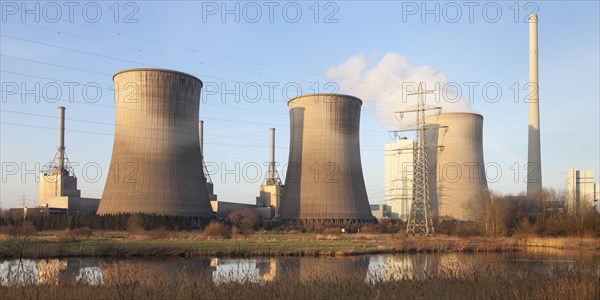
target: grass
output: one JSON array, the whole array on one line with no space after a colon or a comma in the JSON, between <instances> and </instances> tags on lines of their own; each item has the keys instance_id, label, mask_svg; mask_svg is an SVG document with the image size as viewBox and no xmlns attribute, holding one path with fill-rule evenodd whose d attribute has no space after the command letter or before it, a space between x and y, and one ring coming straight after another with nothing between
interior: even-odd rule
<instances>
[{"instance_id":1,"label":"grass","mask_svg":"<svg viewBox=\"0 0 600 300\"><path fill-rule=\"evenodd\" d=\"M479 237L463 238L447 236L427 237L406 237L402 235L382 234L347 234L343 235L303 234L276 234L272 233L245 235L235 235L230 239L212 239L195 232L172 232L158 236L150 232L129 233L125 232L103 231L94 232L91 237L64 239L64 231L44 231L38 233L25 246L24 257L37 258L89 256L98 257L162 256L203 257L297 256L343 256L369 254L402 253L490 252L518 251L533 247L587 250L600 250L600 239L554 238L483 238ZM13 250L14 242L5 236L0 238L0 257L17 257Z\"/></svg>"}]
</instances>

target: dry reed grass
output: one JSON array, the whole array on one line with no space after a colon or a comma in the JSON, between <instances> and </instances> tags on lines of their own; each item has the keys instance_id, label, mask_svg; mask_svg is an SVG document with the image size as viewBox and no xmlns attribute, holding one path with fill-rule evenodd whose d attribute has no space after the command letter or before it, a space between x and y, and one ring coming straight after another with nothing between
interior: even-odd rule
<instances>
[{"instance_id":1,"label":"dry reed grass","mask_svg":"<svg viewBox=\"0 0 600 300\"><path fill-rule=\"evenodd\" d=\"M390 277L391 281L377 280L365 280L365 274L348 269L324 268L313 262L311 269L300 262L298 268L292 268L278 274L274 281L250 281L213 283L217 280L208 267L175 270L143 264L133 265L127 262L114 262L103 266L103 286L92 286L80 283L46 284L27 286L16 285L0 287L1 299L266 299L416 299L596 299L600 297L598 278L593 266L580 265L576 268L563 265L547 265L542 268L526 268L517 264L489 264L469 269L459 263L450 267L433 270L413 270L407 275L402 273L397 277Z\"/></svg>"}]
</instances>

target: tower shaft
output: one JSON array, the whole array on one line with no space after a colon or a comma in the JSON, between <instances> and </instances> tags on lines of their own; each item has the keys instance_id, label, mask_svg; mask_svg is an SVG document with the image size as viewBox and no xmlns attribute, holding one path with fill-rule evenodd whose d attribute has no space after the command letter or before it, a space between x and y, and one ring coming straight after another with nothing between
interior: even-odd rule
<instances>
[{"instance_id":1,"label":"tower shaft","mask_svg":"<svg viewBox=\"0 0 600 300\"><path fill-rule=\"evenodd\" d=\"M538 19L537 14L531 14L529 18L529 104L528 149L527 180L527 197L532 198L536 192L542 188L541 163L540 128L539 105L538 59Z\"/></svg>"}]
</instances>

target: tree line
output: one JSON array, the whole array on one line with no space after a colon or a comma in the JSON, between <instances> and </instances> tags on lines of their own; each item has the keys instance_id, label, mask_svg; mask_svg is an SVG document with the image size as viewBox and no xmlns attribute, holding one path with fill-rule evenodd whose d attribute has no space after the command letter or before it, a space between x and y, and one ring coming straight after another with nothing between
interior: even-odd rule
<instances>
[{"instance_id":1,"label":"tree line","mask_svg":"<svg viewBox=\"0 0 600 300\"><path fill-rule=\"evenodd\" d=\"M491 191L485 190L470 199L465 203L464 208L471 222L463 224L458 230L469 231L474 235L479 235L495 237L502 236L521 236L525 235L550 236L559 236L600 237L600 213L594 208L592 200L582 197L576 210L567 211L564 206L567 194L551 189L542 189L529 199L523 195L516 196L512 195L501 195Z\"/></svg>"},{"instance_id":2,"label":"tree line","mask_svg":"<svg viewBox=\"0 0 600 300\"><path fill-rule=\"evenodd\" d=\"M83 214L75 216L69 215L47 215L29 216L25 219L21 218L12 218L8 212L5 211L0 214L0 226L13 225L20 226L23 222L28 221L38 230L58 230L84 228L89 228L95 230L129 230L133 225L145 230L153 230L161 228L172 230L185 230L202 228L209 221L191 217L150 214L141 213L137 214L115 214L111 215Z\"/></svg>"}]
</instances>

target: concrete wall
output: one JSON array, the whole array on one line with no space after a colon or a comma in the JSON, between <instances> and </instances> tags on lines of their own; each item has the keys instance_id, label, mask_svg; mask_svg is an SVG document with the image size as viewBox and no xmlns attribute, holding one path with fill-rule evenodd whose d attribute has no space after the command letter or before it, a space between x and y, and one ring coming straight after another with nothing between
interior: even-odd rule
<instances>
[{"instance_id":1,"label":"concrete wall","mask_svg":"<svg viewBox=\"0 0 600 300\"><path fill-rule=\"evenodd\" d=\"M40 207L48 207L68 209L69 198L77 198L81 197L81 192L77 188L77 179L76 177L58 173L56 169L51 173L46 173L42 172L39 174L38 203Z\"/></svg>"},{"instance_id":2,"label":"concrete wall","mask_svg":"<svg viewBox=\"0 0 600 300\"><path fill-rule=\"evenodd\" d=\"M468 113L445 113L426 117L429 128L437 126L448 126L448 128L433 129L427 130L428 139L430 146L428 153L429 170L430 174L436 174L429 177L430 194L433 214L441 217L445 216L461 220L469 219L464 208L465 202L483 190L487 189L483 151L483 118L480 114Z\"/></svg>"},{"instance_id":3,"label":"concrete wall","mask_svg":"<svg viewBox=\"0 0 600 300\"><path fill-rule=\"evenodd\" d=\"M288 102L290 114L291 130L289 159L283 199L279 209L279 215L282 220L339 220L360 221L373 220L368 201L361 164L359 138L361 100L355 97L344 95L319 94L297 97Z\"/></svg>"},{"instance_id":4,"label":"concrete wall","mask_svg":"<svg viewBox=\"0 0 600 300\"><path fill-rule=\"evenodd\" d=\"M370 208L373 215L376 219L391 218L392 216L392 212L391 207L386 204L378 204L374 205L370 205Z\"/></svg>"},{"instance_id":5,"label":"concrete wall","mask_svg":"<svg viewBox=\"0 0 600 300\"><path fill-rule=\"evenodd\" d=\"M212 214L205 178L203 171L198 132L199 102L202 82L193 76L174 71L155 69L131 69L114 74L116 109L116 126L111 164L98 212L100 214L129 213L149 213L210 218Z\"/></svg>"},{"instance_id":6,"label":"concrete wall","mask_svg":"<svg viewBox=\"0 0 600 300\"><path fill-rule=\"evenodd\" d=\"M256 198L256 205L260 207L272 207L277 208L280 202L282 191L282 187L278 185L262 185L260 189L260 196Z\"/></svg>"},{"instance_id":7,"label":"concrete wall","mask_svg":"<svg viewBox=\"0 0 600 300\"><path fill-rule=\"evenodd\" d=\"M264 219L272 219L275 213L275 209L271 207L258 207L255 205L242 203L228 202L219 201L215 203L217 214L220 218L227 218L227 217L231 211L239 209L251 209L256 212Z\"/></svg>"}]
</instances>

